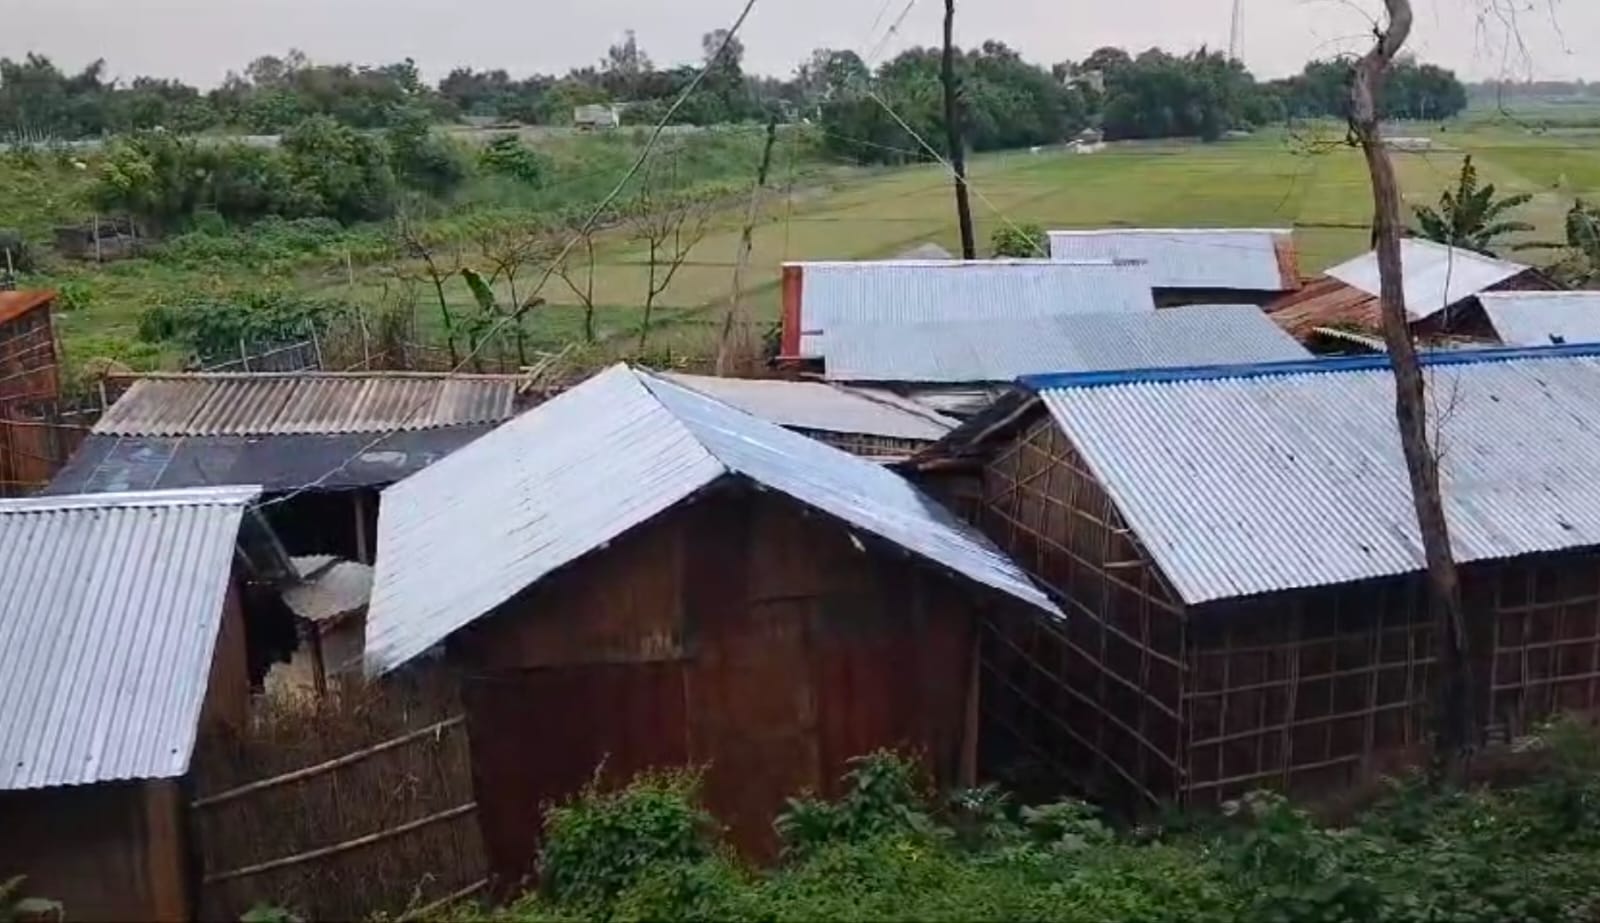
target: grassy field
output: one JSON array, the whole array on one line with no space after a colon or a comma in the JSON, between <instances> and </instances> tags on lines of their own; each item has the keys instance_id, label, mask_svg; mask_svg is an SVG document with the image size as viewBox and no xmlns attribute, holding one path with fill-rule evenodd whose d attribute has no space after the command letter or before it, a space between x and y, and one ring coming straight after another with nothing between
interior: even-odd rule
<instances>
[{"instance_id":1,"label":"grassy field","mask_svg":"<svg viewBox=\"0 0 1600 923\"><path fill-rule=\"evenodd\" d=\"M1267 226L1296 228L1302 273L1313 274L1367 249L1371 205L1367 178L1359 153L1334 144L1337 135L1311 139L1275 133L1216 145L1180 144L1129 145L1090 156L1016 153L979 158L971 172L980 249L1003 221L1057 228L1108 226ZM937 167L918 167L849 181L825 193L803 195L771 207L755 236L751 277L760 288L753 295L763 317L775 317L778 267L785 260L883 258L928 240L959 251L948 177ZM1397 156L1407 203L1432 203L1442 189L1454 182L1462 155L1472 153L1484 181L1496 183L1503 192L1528 192L1536 197L1519 215L1539 228L1528 239L1560 239L1563 217L1575 197L1600 197L1600 147L1582 138L1540 136L1489 127L1434 135L1437 150ZM688 315L720 307L727 299L738 232L732 223L704 241L664 301ZM602 298L619 317L630 316L629 301L643 287L643 253L620 242L603 249ZM560 291L551 296L552 305L564 302Z\"/></svg>"},{"instance_id":2,"label":"grassy field","mask_svg":"<svg viewBox=\"0 0 1600 923\"><path fill-rule=\"evenodd\" d=\"M1096 156L1019 152L978 158L971 173L980 249L1004 221L1061 228L1105 226L1292 226L1297 230L1302 272L1310 275L1367 248L1370 196L1362 161L1331 127L1315 137L1272 132L1219 144L1167 143L1116 146ZM948 176L936 166L874 171L819 171L780 154L772 182L783 192L765 204L745 288L758 318L776 318L779 265L786 260L883 258L928 241L958 250ZM1434 138L1434 151L1396 155L1407 203L1433 202L1441 189L1453 183L1463 154L1472 154L1484 181L1536 197L1518 216L1538 226L1531 239L1560 239L1563 215L1576 197L1600 198L1600 147L1595 136L1567 133L1535 135L1513 125L1463 123L1406 130ZM101 270L67 272L68 280L93 286L87 308L63 319L68 349L79 362L95 351L118 352L141 309L177 290L225 292L251 286L275 286L374 303L392 295L399 266L377 262L354 266L352 276L342 258L327 254L292 265L185 267L136 261ZM664 325L651 344L701 342L728 301L743 209L731 203L657 304ZM643 248L617 231L600 237L596 291L600 330L620 342L631 342L645 288L647 261ZM577 298L554 278L542 292L548 303L532 321L533 339L543 348L571 341L582 328ZM449 292L454 307L467 311L472 303L464 284ZM438 311L421 302L418 318L431 324ZM539 272L532 266L522 275L523 288ZM133 362L152 361L136 352Z\"/></svg>"}]
</instances>

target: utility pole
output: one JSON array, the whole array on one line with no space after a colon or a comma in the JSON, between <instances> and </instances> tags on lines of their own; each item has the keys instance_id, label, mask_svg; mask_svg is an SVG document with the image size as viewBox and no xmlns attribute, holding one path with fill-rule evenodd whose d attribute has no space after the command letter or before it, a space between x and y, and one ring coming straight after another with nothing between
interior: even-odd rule
<instances>
[{"instance_id":1,"label":"utility pole","mask_svg":"<svg viewBox=\"0 0 1600 923\"><path fill-rule=\"evenodd\" d=\"M944 39L942 66L945 118L950 161L955 175L955 192L963 260L976 260L976 251L968 192L964 145L959 119L958 89L955 75L953 34L955 9L955 0L945 0Z\"/></svg>"},{"instance_id":2,"label":"utility pole","mask_svg":"<svg viewBox=\"0 0 1600 923\"><path fill-rule=\"evenodd\" d=\"M1427 417L1426 383L1409 328L1404 292L1400 241L1402 229L1401 199L1393 163L1380 131L1379 103L1388 72L1412 30L1413 14L1410 0L1385 0L1388 26L1377 33L1374 48L1357 62L1351 88L1350 136L1362 150L1371 178L1375 205L1373 230L1380 278L1380 304L1384 337L1395 384L1397 425L1425 559L1436 651L1434 717L1435 727L1434 780L1459 776L1477 735L1467 621L1442 498L1437 447L1430 444Z\"/></svg>"},{"instance_id":3,"label":"utility pole","mask_svg":"<svg viewBox=\"0 0 1600 923\"><path fill-rule=\"evenodd\" d=\"M777 135L777 115L769 116L764 146L743 227L735 264L731 299L720 336L715 368L716 376L726 376L732 370L735 363L747 360L753 351L749 333L749 321L743 309L742 292L743 277L753 248L753 229L759 214L760 201L768 181L772 155Z\"/></svg>"}]
</instances>

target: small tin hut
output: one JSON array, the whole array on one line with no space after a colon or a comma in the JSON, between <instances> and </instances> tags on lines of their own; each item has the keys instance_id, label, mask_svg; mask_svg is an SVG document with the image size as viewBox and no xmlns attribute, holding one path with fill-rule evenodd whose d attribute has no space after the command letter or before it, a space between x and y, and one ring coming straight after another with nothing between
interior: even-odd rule
<instances>
[{"instance_id":1,"label":"small tin hut","mask_svg":"<svg viewBox=\"0 0 1600 923\"><path fill-rule=\"evenodd\" d=\"M384 492L366 648L369 675L395 669L442 643L462 672L477 794L491 865L512 883L535 868L543 806L576 793L602 766L609 781L649 767L705 765L708 804L747 854L773 856L772 821L787 797L807 789L829 792L850 758L884 746L917 750L942 782L970 773L976 728L972 657L978 616L1018 606L1054 618L1058 609L991 543L895 474L878 465L773 425L663 378L618 365Z\"/></svg>"},{"instance_id":2,"label":"small tin hut","mask_svg":"<svg viewBox=\"0 0 1600 923\"><path fill-rule=\"evenodd\" d=\"M1014 559L1065 599L1066 622L1026 618L993 622L983 647L985 703L1029 755L1046 754L1054 774L1147 809L1164 802L1213 803L1262 786L1321 793L1418 757L1424 744L1434 652L1419 537L1393 413L1393 380L1384 357L1352 357L1256 365L1042 376L914 462L927 473L981 479L981 526ZM1437 416L1445 504L1470 624L1477 704L1486 737L1515 737L1552 711L1600 706L1600 348L1594 345L1425 354Z\"/></svg>"},{"instance_id":3,"label":"small tin hut","mask_svg":"<svg viewBox=\"0 0 1600 923\"><path fill-rule=\"evenodd\" d=\"M197 739L216 726L244 724L250 689L243 586L251 576L280 575L285 563L248 509L260 488L220 488L0 501L0 681L0 881L23 874L25 893L60 901L66 920L187 920L193 917L193 892L186 840L183 783Z\"/></svg>"}]
</instances>

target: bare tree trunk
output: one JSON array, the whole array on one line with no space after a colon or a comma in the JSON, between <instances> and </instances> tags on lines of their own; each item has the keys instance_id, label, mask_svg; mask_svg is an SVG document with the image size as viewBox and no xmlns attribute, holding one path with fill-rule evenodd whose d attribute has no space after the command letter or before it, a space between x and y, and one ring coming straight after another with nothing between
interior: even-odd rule
<instances>
[{"instance_id":1,"label":"bare tree trunk","mask_svg":"<svg viewBox=\"0 0 1600 923\"><path fill-rule=\"evenodd\" d=\"M742 232L734 270L731 299L720 336L715 371L716 376L728 375L735 355L749 355L748 331L749 323L743 312L743 278L753 247L753 229L757 219L761 196L768 182L772 155L777 135L777 121L775 116L769 119L765 143Z\"/></svg>"},{"instance_id":2,"label":"bare tree trunk","mask_svg":"<svg viewBox=\"0 0 1600 923\"><path fill-rule=\"evenodd\" d=\"M955 0L945 0L943 39L942 79L947 140L952 168L955 175L955 193L962 248L963 260L976 260L976 248L968 193L964 143L959 120L958 90L955 76L953 34L955 10Z\"/></svg>"},{"instance_id":3,"label":"bare tree trunk","mask_svg":"<svg viewBox=\"0 0 1600 923\"><path fill-rule=\"evenodd\" d=\"M1375 47L1357 63L1352 84L1350 125L1354 140L1362 149L1371 177L1375 207L1373 228L1378 260L1384 338L1396 385L1396 417L1425 556L1437 652L1435 702L1435 780L1456 775L1470 755L1476 733L1467 629L1460 586L1441 495L1438 451L1429 442L1424 376L1409 329L1403 286L1401 255L1401 199L1394 167L1381 135L1378 102L1390 65L1408 38L1414 20L1410 0L1385 0L1389 20L1387 29L1378 33Z\"/></svg>"},{"instance_id":4,"label":"bare tree trunk","mask_svg":"<svg viewBox=\"0 0 1600 923\"><path fill-rule=\"evenodd\" d=\"M660 245L658 240L652 239L649 243L647 293L643 308L643 313L638 342L638 349L641 353L646 347L653 311L653 305L658 293L656 283Z\"/></svg>"}]
</instances>

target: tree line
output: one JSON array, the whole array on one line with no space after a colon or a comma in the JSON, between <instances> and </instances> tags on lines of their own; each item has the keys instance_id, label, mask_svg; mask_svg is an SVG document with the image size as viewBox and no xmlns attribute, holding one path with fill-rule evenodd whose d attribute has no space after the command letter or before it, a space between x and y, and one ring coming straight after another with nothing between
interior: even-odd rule
<instances>
[{"instance_id":1,"label":"tree line","mask_svg":"<svg viewBox=\"0 0 1600 923\"><path fill-rule=\"evenodd\" d=\"M1082 61L1062 61L1047 69L1029 62L1003 43L989 42L957 55L962 135L970 149L982 151L1055 144L1091 128L1110 140L1194 137L1213 142L1233 130L1247 130L1275 122L1309 118L1345 118L1351 70L1348 60L1312 61L1295 77L1259 83L1240 61L1204 48L1180 56L1156 47L1135 55L1116 47L1101 48ZM944 154L938 49L915 47L871 71L854 52L819 50L799 72L802 85L818 84L818 116L835 153L865 162L889 163L928 159L930 146ZM1466 90L1451 71L1406 60L1396 66L1383 117L1447 119L1466 107Z\"/></svg>"},{"instance_id":2,"label":"tree line","mask_svg":"<svg viewBox=\"0 0 1600 923\"><path fill-rule=\"evenodd\" d=\"M471 117L539 125L569 124L578 105L622 103L624 123L654 124L703 66L712 70L698 92L673 116L679 124L710 125L759 119L814 120L839 137L837 151L861 160L889 162L925 154L913 133L929 140L944 135L937 48L913 48L872 69L853 51L820 48L784 79L745 73L743 44L718 30L703 36L701 61L659 68L630 31L595 64L557 75L512 76L503 69L456 68L435 84L424 82L413 59L373 66L313 62L299 51L259 57L208 92L169 78L140 77L124 82L109 78L104 60L68 74L42 54L0 60L0 137L68 140L160 129L186 134L214 130L278 135L315 116L357 129L388 128L421 114L445 122ZM1205 48L1180 55L1156 48L1135 55L1119 48L1101 48L1083 60L1039 66L1001 42L990 41L957 54L963 138L975 151L1058 143L1087 128L1098 128L1111 140L1187 136L1216 139L1226 132L1290 118L1343 117L1350 71L1347 61L1312 61L1295 77L1259 83L1241 62ZM1467 91L1451 71L1409 60L1398 63L1385 104L1387 118L1448 118L1466 107Z\"/></svg>"}]
</instances>

